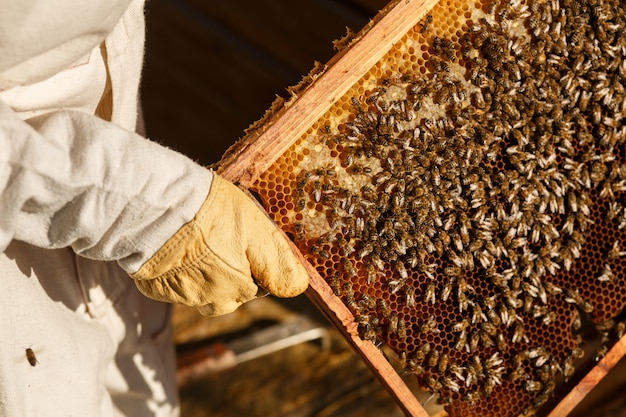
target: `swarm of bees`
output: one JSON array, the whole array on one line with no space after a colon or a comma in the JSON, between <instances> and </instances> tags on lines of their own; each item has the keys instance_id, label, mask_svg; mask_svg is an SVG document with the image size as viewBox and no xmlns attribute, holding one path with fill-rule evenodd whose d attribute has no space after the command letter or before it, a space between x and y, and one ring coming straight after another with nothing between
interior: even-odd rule
<instances>
[{"instance_id":1,"label":"swarm of bees","mask_svg":"<svg viewBox=\"0 0 626 417\"><path fill-rule=\"evenodd\" d=\"M353 313L362 338L395 349L406 372L415 375L424 388L436 393L450 415L517 416L521 410L531 411L552 400L557 384L572 380L577 365L587 357L599 359L624 332L626 245L626 109L626 10L619 0L517 0L488 2L468 20L465 30L446 37L429 13L414 31L429 45L423 56L428 73L401 72L381 80L359 97L350 97L351 115L334 126L323 126L314 140L333 150L319 165L298 171L290 198L296 214L294 222L283 226ZM600 339L600 350L586 355L585 339Z\"/></svg>"}]
</instances>

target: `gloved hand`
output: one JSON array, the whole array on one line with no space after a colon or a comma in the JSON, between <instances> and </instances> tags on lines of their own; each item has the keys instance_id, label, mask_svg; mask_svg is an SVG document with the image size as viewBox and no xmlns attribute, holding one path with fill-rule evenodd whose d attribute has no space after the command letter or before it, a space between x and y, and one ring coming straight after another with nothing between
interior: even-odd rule
<instances>
[{"instance_id":1,"label":"gloved hand","mask_svg":"<svg viewBox=\"0 0 626 417\"><path fill-rule=\"evenodd\" d=\"M141 292L150 298L198 307L203 314L216 315L228 313L255 297L259 292L259 285L263 290L280 297L293 297L303 292L308 287L308 275L304 267L293 253L287 241L275 225L244 192L229 182L214 174L209 194L193 220L183 226L132 276Z\"/></svg>"}]
</instances>

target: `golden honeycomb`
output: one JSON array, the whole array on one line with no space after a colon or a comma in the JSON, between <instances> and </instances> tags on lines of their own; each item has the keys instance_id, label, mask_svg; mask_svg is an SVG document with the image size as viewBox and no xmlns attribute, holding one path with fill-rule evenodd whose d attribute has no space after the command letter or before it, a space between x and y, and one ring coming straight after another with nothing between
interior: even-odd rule
<instances>
[{"instance_id":1,"label":"golden honeycomb","mask_svg":"<svg viewBox=\"0 0 626 417\"><path fill-rule=\"evenodd\" d=\"M588 369L624 332L626 233L626 127L622 120L626 110L626 32L624 4L618 0L543 0L479 1L441 0L427 15L259 177L252 187L275 220L355 316L361 338L384 344L396 352L406 373L414 374L422 387L436 394L450 416L514 416L535 411L555 398L555 392L575 379L575 369Z\"/></svg>"}]
</instances>

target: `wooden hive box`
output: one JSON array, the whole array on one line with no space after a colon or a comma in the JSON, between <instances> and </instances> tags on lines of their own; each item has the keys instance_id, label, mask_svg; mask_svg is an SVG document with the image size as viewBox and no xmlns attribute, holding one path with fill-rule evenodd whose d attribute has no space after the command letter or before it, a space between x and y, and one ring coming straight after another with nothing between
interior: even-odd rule
<instances>
[{"instance_id":1,"label":"wooden hive box","mask_svg":"<svg viewBox=\"0 0 626 417\"><path fill-rule=\"evenodd\" d=\"M293 88L291 100L277 104L224 156L217 169L221 175L255 194L273 219L293 241L310 273L309 297L345 335L409 416L425 416L425 411L377 346L383 343L395 352L405 372L414 374L424 389L436 393L450 416L515 416L526 413L566 415L624 354L625 254L626 128L623 123L626 40L623 28L626 13L618 0L517 0L513 1L405 0L392 2L354 38L341 40L339 53Z\"/></svg>"}]
</instances>

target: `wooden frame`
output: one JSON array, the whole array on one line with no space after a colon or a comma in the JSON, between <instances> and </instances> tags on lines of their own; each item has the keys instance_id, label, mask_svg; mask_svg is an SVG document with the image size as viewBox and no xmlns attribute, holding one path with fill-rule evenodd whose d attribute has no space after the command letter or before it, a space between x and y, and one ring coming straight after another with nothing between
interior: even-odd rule
<instances>
[{"instance_id":1,"label":"wooden frame","mask_svg":"<svg viewBox=\"0 0 626 417\"><path fill-rule=\"evenodd\" d=\"M217 173L244 188L248 188L314 123L367 72L436 4L439 0L397 0L391 2L375 19L358 34L350 46L336 55L327 65L324 72L301 94L295 95L260 127L250 133L230 150L218 164ZM301 254L300 256L310 275L310 286L306 293L309 298L346 337L408 416L424 417L428 414L390 364L373 344L359 337L353 315L348 309L332 292L329 286ZM608 353L550 413L550 417L566 416L608 372L626 352L626 336L624 336Z\"/></svg>"}]
</instances>

